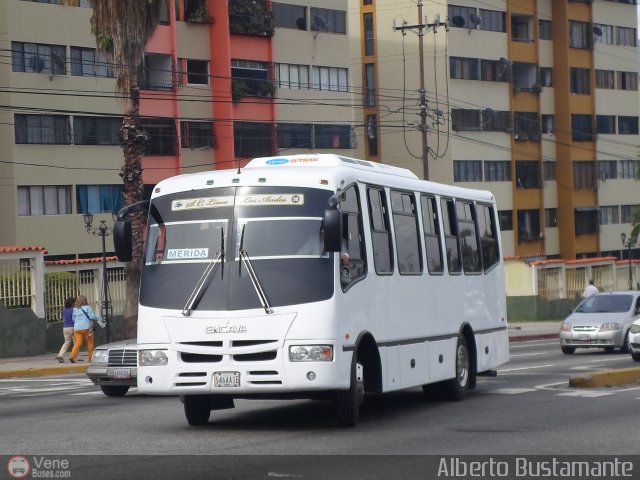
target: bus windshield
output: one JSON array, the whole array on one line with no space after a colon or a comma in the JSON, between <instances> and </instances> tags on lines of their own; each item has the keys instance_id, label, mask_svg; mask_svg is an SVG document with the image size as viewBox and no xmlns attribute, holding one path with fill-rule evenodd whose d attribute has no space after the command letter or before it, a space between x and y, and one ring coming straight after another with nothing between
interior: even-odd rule
<instances>
[{"instance_id":1,"label":"bus windshield","mask_svg":"<svg viewBox=\"0 0 640 480\"><path fill-rule=\"evenodd\" d=\"M331 191L284 187L238 187L184 192L153 198L148 223L140 296L141 305L182 310L206 269L211 268L211 276L198 294L192 310L231 310L260 308L261 304L241 257L241 249L249 256L272 307L312 302L330 298L333 293L333 256L323 250L322 217ZM211 264L221 264L213 270Z\"/></svg>"}]
</instances>

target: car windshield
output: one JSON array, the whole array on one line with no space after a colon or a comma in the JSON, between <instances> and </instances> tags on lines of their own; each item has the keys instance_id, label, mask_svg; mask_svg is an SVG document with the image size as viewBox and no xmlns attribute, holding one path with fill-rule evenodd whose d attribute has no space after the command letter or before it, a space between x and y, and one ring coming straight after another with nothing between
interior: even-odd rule
<instances>
[{"instance_id":1,"label":"car windshield","mask_svg":"<svg viewBox=\"0 0 640 480\"><path fill-rule=\"evenodd\" d=\"M585 313L621 313L629 311L631 307L633 296L631 295L615 294L617 295L596 295L589 297L582 302L576 310L576 312Z\"/></svg>"}]
</instances>

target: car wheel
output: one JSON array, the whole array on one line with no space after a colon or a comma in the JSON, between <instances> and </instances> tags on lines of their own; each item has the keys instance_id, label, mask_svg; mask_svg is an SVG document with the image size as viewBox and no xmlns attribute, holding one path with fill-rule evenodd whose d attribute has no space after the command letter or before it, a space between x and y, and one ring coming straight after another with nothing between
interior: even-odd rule
<instances>
[{"instance_id":1,"label":"car wheel","mask_svg":"<svg viewBox=\"0 0 640 480\"><path fill-rule=\"evenodd\" d=\"M570 355L570 354L574 354L576 349L574 348L576 347L570 347L562 346L561 349L563 354Z\"/></svg>"},{"instance_id":2,"label":"car wheel","mask_svg":"<svg viewBox=\"0 0 640 480\"><path fill-rule=\"evenodd\" d=\"M622 347L620 348L620 352L623 353L628 353L630 349L629 346L629 331L626 332L626 333Z\"/></svg>"},{"instance_id":3,"label":"car wheel","mask_svg":"<svg viewBox=\"0 0 640 480\"><path fill-rule=\"evenodd\" d=\"M209 395L187 395L183 397L185 417L190 426L202 426L208 424L211 410Z\"/></svg>"},{"instance_id":4,"label":"car wheel","mask_svg":"<svg viewBox=\"0 0 640 480\"><path fill-rule=\"evenodd\" d=\"M459 336L456 348L455 362L456 366L456 374L455 378L448 380L444 383L444 392L447 398L451 400L458 401L464 399L468 392L471 373L471 366L469 352L467 342L464 337Z\"/></svg>"},{"instance_id":5,"label":"car wheel","mask_svg":"<svg viewBox=\"0 0 640 480\"><path fill-rule=\"evenodd\" d=\"M632 352L631 355L632 359L637 362L640 362L640 352Z\"/></svg>"},{"instance_id":6,"label":"car wheel","mask_svg":"<svg viewBox=\"0 0 640 480\"><path fill-rule=\"evenodd\" d=\"M130 387L128 386L101 385L100 387L102 391L106 396L113 397L120 397L125 396L128 391Z\"/></svg>"},{"instance_id":7,"label":"car wheel","mask_svg":"<svg viewBox=\"0 0 640 480\"><path fill-rule=\"evenodd\" d=\"M351 369L350 389L336 392L335 404L338 422L341 426L348 427L355 427L359 418L359 412L360 406L364 401L364 393L363 366L354 358Z\"/></svg>"}]
</instances>

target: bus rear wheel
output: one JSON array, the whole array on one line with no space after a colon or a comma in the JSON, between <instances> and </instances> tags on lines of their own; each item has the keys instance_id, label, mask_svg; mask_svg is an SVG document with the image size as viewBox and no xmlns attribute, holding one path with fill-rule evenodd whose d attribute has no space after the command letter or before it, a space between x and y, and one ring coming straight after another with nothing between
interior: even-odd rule
<instances>
[{"instance_id":1,"label":"bus rear wheel","mask_svg":"<svg viewBox=\"0 0 640 480\"><path fill-rule=\"evenodd\" d=\"M207 424L209 420L211 409L209 395L187 395L183 397L184 410L187 421L191 426L202 426Z\"/></svg>"},{"instance_id":2,"label":"bus rear wheel","mask_svg":"<svg viewBox=\"0 0 640 480\"><path fill-rule=\"evenodd\" d=\"M471 374L471 365L469 351L467 341L463 336L459 336L457 341L455 362L456 366L456 377L445 382L445 392L448 399L456 401L464 399L468 392Z\"/></svg>"},{"instance_id":3,"label":"bus rear wheel","mask_svg":"<svg viewBox=\"0 0 640 480\"><path fill-rule=\"evenodd\" d=\"M357 424L359 417L359 409L364 400L364 393L363 366L356 361L352 361L350 389L336 392L336 411L339 425L346 427L353 427Z\"/></svg>"}]
</instances>

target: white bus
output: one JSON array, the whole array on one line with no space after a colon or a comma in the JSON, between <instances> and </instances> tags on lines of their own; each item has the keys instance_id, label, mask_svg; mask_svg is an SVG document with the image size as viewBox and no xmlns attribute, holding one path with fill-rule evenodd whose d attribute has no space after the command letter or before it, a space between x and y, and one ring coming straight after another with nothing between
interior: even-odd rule
<instances>
[{"instance_id":1,"label":"white bus","mask_svg":"<svg viewBox=\"0 0 640 480\"><path fill-rule=\"evenodd\" d=\"M141 280L137 338L139 351L138 387L141 394L180 395L189 425L207 425L212 410L234 407L234 399L291 398L330 398L335 402L337 422L348 427L356 424L365 394L388 392L433 384L444 389L452 399L463 399L480 374L495 374L495 368L509 359L503 265L495 199L490 192L449 186L421 180L408 170L330 154L311 154L252 159L245 168L182 175L159 182L150 200ZM126 206L116 224L115 247L122 260L130 258L131 239Z\"/></svg>"}]
</instances>

